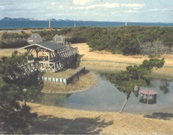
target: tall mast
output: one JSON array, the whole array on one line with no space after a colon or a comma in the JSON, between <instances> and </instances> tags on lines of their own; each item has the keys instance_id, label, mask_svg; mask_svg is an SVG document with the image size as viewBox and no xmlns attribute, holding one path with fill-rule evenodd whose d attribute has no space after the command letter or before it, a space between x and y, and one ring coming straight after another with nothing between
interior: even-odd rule
<instances>
[{"instance_id":1,"label":"tall mast","mask_svg":"<svg viewBox=\"0 0 173 135\"><path fill-rule=\"evenodd\" d=\"M49 28L51 28L51 22L49 18Z\"/></svg>"}]
</instances>

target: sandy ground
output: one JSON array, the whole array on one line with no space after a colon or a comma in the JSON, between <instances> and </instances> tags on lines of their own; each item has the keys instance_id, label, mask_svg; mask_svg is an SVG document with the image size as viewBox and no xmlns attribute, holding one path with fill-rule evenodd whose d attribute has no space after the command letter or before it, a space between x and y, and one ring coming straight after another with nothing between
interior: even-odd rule
<instances>
[{"instance_id":1,"label":"sandy ground","mask_svg":"<svg viewBox=\"0 0 173 135\"><path fill-rule=\"evenodd\" d=\"M34 134L113 134L134 135L134 134L138 135L142 134L143 135L156 135L161 134L165 135L169 134L173 134L173 111L170 110L169 113L167 111L163 112L157 111L151 114L147 115L137 115L125 113L121 114L117 112L97 112L78 110L58 107L39 105L41 104L26 103L32 107L32 112L38 113L38 118L35 123L31 128L31 133ZM81 66L84 66L89 69L100 70L105 70L112 71L125 69L127 65L135 63L139 64L145 59L149 58L146 56L130 56L114 55L108 52L104 51L98 52L100 51L92 52L89 51L89 47L85 44L74 44L73 47L79 47L79 53L83 56L81 60ZM165 75L173 75L173 67L172 69L173 62L172 60L173 56L169 55L165 55L165 64L164 68L156 72ZM0 55L4 54L5 50L0 50ZM8 49L6 53L10 53Z\"/></svg>"}]
</instances>

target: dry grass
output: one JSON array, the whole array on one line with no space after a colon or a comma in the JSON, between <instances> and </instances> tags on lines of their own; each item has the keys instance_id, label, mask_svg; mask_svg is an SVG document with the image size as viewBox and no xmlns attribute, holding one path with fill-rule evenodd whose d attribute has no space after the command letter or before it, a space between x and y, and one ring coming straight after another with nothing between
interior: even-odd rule
<instances>
[{"instance_id":1,"label":"dry grass","mask_svg":"<svg viewBox=\"0 0 173 135\"><path fill-rule=\"evenodd\" d=\"M26 51L22 49L16 49L18 48L14 49L9 48L11 49L0 49L0 58L3 57L7 57L11 56L13 52L17 50L19 53L24 53Z\"/></svg>"},{"instance_id":2,"label":"dry grass","mask_svg":"<svg viewBox=\"0 0 173 135\"><path fill-rule=\"evenodd\" d=\"M0 49L0 57L7 57L11 56L12 52L13 52L17 49Z\"/></svg>"},{"instance_id":3,"label":"dry grass","mask_svg":"<svg viewBox=\"0 0 173 135\"><path fill-rule=\"evenodd\" d=\"M173 120L152 119L146 118L145 118L141 115L136 115L125 113L121 114L116 112L101 112L85 111L72 109L68 109L59 107L46 106L37 104L29 104L32 108L33 112L37 112L39 114L39 118L40 118L32 129L34 134L35 133L42 133L47 134L51 133L68 134L119 134L128 134L134 135L134 134L138 135L142 134L146 135L147 134L172 134L173 132Z\"/></svg>"},{"instance_id":4,"label":"dry grass","mask_svg":"<svg viewBox=\"0 0 173 135\"><path fill-rule=\"evenodd\" d=\"M68 69L54 73L50 72L46 72L43 76L50 77L63 78L67 78L71 76L82 69L84 67L78 67L74 69Z\"/></svg>"},{"instance_id":5,"label":"dry grass","mask_svg":"<svg viewBox=\"0 0 173 135\"><path fill-rule=\"evenodd\" d=\"M122 62L136 63L140 63L145 59L149 59L148 56L142 55L125 56L120 54L113 54L109 52L105 51L92 51L94 52L90 51L90 50L89 46L85 43L81 43L77 44L72 44L73 47L77 47L79 49L79 53L82 55L84 55L82 59L83 60L103 60L107 61ZM161 56L163 57L167 60L165 64L167 64L165 65L171 64L173 63L172 58L173 60L173 55L166 55L168 54Z\"/></svg>"},{"instance_id":6,"label":"dry grass","mask_svg":"<svg viewBox=\"0 0 173 135\"><path fill-rule=\"evenodd\" d=\"M141 63L142 60L147 59L149 58L146 56L125 56L118 54L113 54L109 52L105 51L97 51L91 52L89 46L85 43L81 43L79 44L75 44L71 45L74 47L78 47L79 51L80 54L85 56L82 57L82 60L92 60L105 61L120 62L124 62L137 63Z\"/></svg>"},{"instance_id":7,"label":"dry grass","mask_svg":"<svg viewBox=\"0 0 173 135\"><path fill-rule=\"evenodd\" d=\"M66 86L66 85L58 83L50 82L44 82L44 87L42 91L42 92L47 93L72 93L86 90L94 84L95 84L96 80L96 75L90 72L84 74L78 77L80 78L76 78L76 80L74 80L74 83L72 83Z\"/></svg>"},{"instance_id":8,"label":"dry grass","mask_svg":"<svg viewBox=\"0 0 173 135\"><path fill-rule=\"evenodd\" d=\"M81 62L81 66L85 66L87 69L98 70L103 70L112 71L119 70L123 70L127 67L126 66L137 64L141 64L143 60L148 59L149 59L148 56L139 55L133 56L126 56L119 54L111 54L110 52L104 51L98 51L90 52L90 50L89 46L85 43L81 43L77 44L73 44L72 46L74 47L78 47L79 51L80 54L84 56L82 57ZM162 55L164 56L160 56L165 59L165 63L163 68L155 71L153 72L168 76L173 76L173 63L172 58L173 60L173 55Z\"/></svg>"}]
</instances>

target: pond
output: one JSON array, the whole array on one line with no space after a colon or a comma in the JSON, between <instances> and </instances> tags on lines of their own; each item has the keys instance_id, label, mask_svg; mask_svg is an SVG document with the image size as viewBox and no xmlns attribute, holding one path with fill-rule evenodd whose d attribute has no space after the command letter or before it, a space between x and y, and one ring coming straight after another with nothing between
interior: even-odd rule
<instances>
[{"instance_id":1,"label":"pond","mask_svg":"<svg viewBox=\"0 0 173 135\"><path fill-rule=\"evenodd\" d=\"M98 79L95 85L90 88L89 90L82 92L70 94L43 94L43 93L39 95L37 102L47 105L55 106L59 106L69 108L80 109L84 110L105 111L119 111L121 108L123 104L126 97L126 95L125 94L121 92L102 75L100 73L96 73L98 78ZM124 111L127 112L135 112L140 113L150 111L163 110L173 108L173 80L163 79L152 79L151 84L151 86L146 88L144 87L139 88L142 89L148 89L157 91L158 95L157 96L157 103L155 104L144 104L140 102L139 101L140 97L136 97L132 94L126 106Z\"/></svg>"}]
</instances>

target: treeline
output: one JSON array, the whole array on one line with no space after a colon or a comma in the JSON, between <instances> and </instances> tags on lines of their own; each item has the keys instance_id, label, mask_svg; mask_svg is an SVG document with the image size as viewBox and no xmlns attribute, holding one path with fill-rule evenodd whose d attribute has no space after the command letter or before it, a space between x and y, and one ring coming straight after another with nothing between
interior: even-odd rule
<instances>
[{"instance_id":1,"label":"treeline","mask_svg":"<svg viewBox=\"0 0 173 135\"><path fill-rule=\"evenodd\" d=\"M10 33L4 32L1 37L0 44L0 48L15 48L24 46L28 44L27 42L27 38L31 35L22 31L21 33Z\"/></svg>"},{"instance_id":2,"label":"treeline","mask_svg":"<svg viewBox=\"0 0 173 135\"><path fill-rule=\"evenodd\" d=\"M94 33L96 28L97 30L98 28L83 27L79 27L77 28L68 28L56 29L52 29L34 30L29 34L25 32L24 31L20 33L14 32L15 33L10 33L4 32L1 37L0 44L0 48L12 48L24 46L28 44L27 42L27 38L31 36L31 34L38 33L43 39L43 41L52 40L53 38L56 34L60 35L64 35L66 37L66 41L68 42L75 43L79 43L88 42L88 40Z\"/></svg>"},{"instance_id":3,"label":"treeline","mask_svg":"<svg viewBox=\"0 0 173 135\"><path fill-rule=\"evenodd\" d=\"M120 28L108 29L101 29L95 33L93 37L89 39L88 43L92 50L105 50L109 51L113 53L121 53L125 55L145 54L151 55L158 54L167 53L171 53L173 50L172 51L173 41L173 36L172 38L173 32L173 28L171 27L118 27Z\"/></svg>"},{"instance_id":4,"label":"treeline","mask_svg":"<svg viewBox=\"0 0 173 135\"><path fill-rule=\"evenodd\" d=\"M44 41L48 40L52 40L53 38L56 34L65 36L67 42L76 43L80 43L87 42L91 50L105 50L109 51L113 53L120 53L126 55L147 54L151 56L154 55L162 54L167 53L172 53L173 49L172 50L173 44L173 27L151 27L129 26L125 26L123 27L106 28L92 27L84 27L70 28L54 29L44 30L32 31L32 33L38 33L42 37ZM2 36L2 41L4 41L4 39L11 38L28 38L30 35L24 32L20 34L10 33L4 33ZM20 45L24 45L22 42ZM8 45L3 45L6 46Z\"/></svg>"},{"instance_id":5,"label":"treeline","mask_svg":"<svg viewBox=\"0 0 173 135\"><path fill-rule=\"evenodd\" d=\"M16 38L14 39L21 38L26 39L27 38L31 35L23 31L20 32L22 33L10 33L4 32L2 35L1 39L4 40L11 39Z\"/></svg>"},{"instance_id":6,"label":"treeline","mask_svg":"<svg viewBox=\"0 0 173 135\"><path fill-rule=\"evenodd\" d=\"M20 40L22 39L18 40L20 39L16 39L12 40L0 41L0 48L15 48L22 47L28 44L26 40Z\"/></svg>"},{"instance_id":7,"label":"treeline","mask_svg":"<svg viewBox=\"0 0 173 135\"><path fill-rule=\"evenodd\" d=\"M109 51L113 53L120 53L126 55L146 54L150 56L154 56L167 53L172 53L173 49L172 50L173 44L173 27L147 27L133 26L129 27L128 26L124 27L108 28L88 27L66 28L41 31L36 31L36 33L40 34L43 38L45 40L52 40L53 36L56 34L62 35L66 36L66 40L67 42L76 43L80 43L87 42L91 50L105 50Z\"/></svg>"},{"instance_id":8,"label":"treeline","mask_svg":"<svg viewBox=\"0 0 173 135\"><path fill-rule=\"evenodd\" d=\"M54 29L49 30L37 31L32 32L34 33L38 33L43 39L44 40L52 40L53 38L56 34L60 35L64 35L66 37L66 41L68 42L75 43L81 43L88 42L89 38L91 38L94 34L96 30L96 29L100 29L100 28L84 27L78 27L76 28L70 28Z\"/></svg>"}]
</instances>

